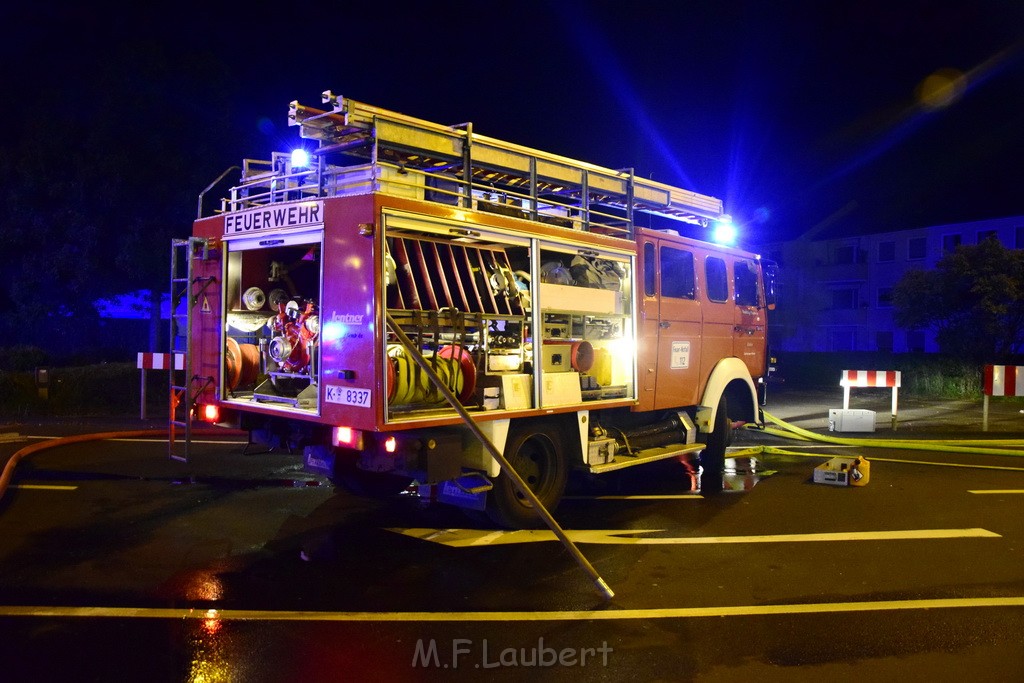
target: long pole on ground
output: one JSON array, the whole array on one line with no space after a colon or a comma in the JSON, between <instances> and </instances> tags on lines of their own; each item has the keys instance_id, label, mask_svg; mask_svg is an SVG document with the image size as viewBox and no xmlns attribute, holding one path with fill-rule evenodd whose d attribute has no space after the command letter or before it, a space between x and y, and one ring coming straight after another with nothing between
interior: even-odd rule
<instances>
[{"instance_id":1,"label":"long pole on ground","mask_svg":"<svg viewBox=\"0 0 1024 683\"><path fill-rule=\"evenodd\" d=\"M516 488L531 504L533 508L573 557L577 563L589 576L606 599L614 598L614 593L592 565L571 540L550 513L508 461L483 432L451 391L432 368L427 360L395 321L390 313L386 313L387 323L391 329L416 363L424 372L462 419L488 452L499 464L504 474L510 478Z\"/></svg>"}]
</instances>

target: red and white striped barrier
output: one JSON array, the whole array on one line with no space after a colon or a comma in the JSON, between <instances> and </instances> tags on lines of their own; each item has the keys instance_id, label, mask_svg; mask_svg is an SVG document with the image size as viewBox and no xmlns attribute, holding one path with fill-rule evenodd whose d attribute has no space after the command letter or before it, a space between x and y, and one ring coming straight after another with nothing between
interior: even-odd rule
<instances>
[{"instance_id":1,"label":"red and white striped barrier","mask_svg":"<svg viewBox=\"0 0 1024 683\"><path fill-rule=\"evenodd\" d=\"M896 430L897 420L898 390L901 384L901 371L883 370L843 370L841 375L840 384L844 391L844 401L843 406L844 410L849 409L850 395L850 389L854 387L861 388L892 388L891 414L892 428Z\"/></svg>"},{"instance_id":2,"label":"red and white striped barrier","mask_svg":"<svg viewBox=\"0 0 1024 683\"><path fill-rule=\"evenodd\" d=\"M137 368L142 369L154 369L158 370L171 369L172 357L173 356L173 370L183 370L185 359L184 354L138 352Z\"/></svg>"},{"instance_id":3,"label":"red and white striped barrier","mask_svg":"<svg viewBox=\"0 0 1024 683\"><path fill-rule=\"evenodd\" d=\"M840 385L846 387L899 387L901 380L901 372L888 370L844 370L840 381Z\"/></svg>"},{"instance_id":4,"label":"red and white striped barrier","mask_svg":"<svg viewBox=\"0 0 1024 683\"><path fill-rule=\"evenodd\" d=\"M985 365L983 369L983 430L988 431L989 396L1024 396L1024 366L1004 365Z\"/></svg>"},{"instance_id":5,"label":"red and white striped barrier","mask_svg":"<svg viewBox=\"0 0 1024 683\"><path fill-rule=\"evenodd\" d=\"M146 384L146 370L184 370L185 364L185 355L180 353L163 353L139 352L137 356L137 366L140 371L140 419L145 420L147 399Z\"/></svg>"},{"instance_id":6,"label":"red and white striped barrier","mask_svg":"<svg viewBox=\"0 0 1024 683\"><path fill-rule=\"evenodd\" d=\"M1024 366L990 365L985 365L983 371L983 395L988 396L1024 396Z\"/></svg>"}]
</instances>

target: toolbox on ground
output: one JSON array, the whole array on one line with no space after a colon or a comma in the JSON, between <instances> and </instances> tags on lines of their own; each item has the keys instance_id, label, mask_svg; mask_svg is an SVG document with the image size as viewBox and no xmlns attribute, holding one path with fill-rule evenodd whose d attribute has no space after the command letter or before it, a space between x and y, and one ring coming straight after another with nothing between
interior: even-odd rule
<instances>
[{"instance_id":1,"label":"toolbox on ground","mask_svg":"<svg viewBox=\"0 0 1024 683\"><path fill-rule=\"evenodd\" d=\"M875 411L859 409L829 409L829 431L842 432L875 432Z\"/></svg>"},{"instance_id":2,"label":"toolbox on ground","mask_svg":"<svg viewBox=\"0 0 1024 683\"><path fill-rule=\"evenodd\" d=\"M850 458L836 457L816 467L813 472L813 482L823 484L839 486L864 486L869 482L870 463L866 458L860 457Z\"/></svg>"}]
</instances>

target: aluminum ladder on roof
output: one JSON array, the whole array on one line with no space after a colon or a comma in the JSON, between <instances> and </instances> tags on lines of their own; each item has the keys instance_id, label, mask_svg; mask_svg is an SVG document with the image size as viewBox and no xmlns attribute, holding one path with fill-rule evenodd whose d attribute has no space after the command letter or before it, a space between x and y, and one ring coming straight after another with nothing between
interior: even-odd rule
<instances>
[{"instance_id":1,"label":"aluminum ladder on roof","mask_svg":"<svg viewBox=\"0 0 1024 683\"><path fill-rule=\"evenodd\" d=\"M300 137L319 141L320 147L314 154L339 153L369 157L374 164L386 161L403 170L417 169L429 175L438 173L437 169L448 168L462 186L462 198L465 206L471 190L499 185L507 189L518 188L519 196L530 201L532 218L536 219L538 199L546 194L564 197L566 207L580 212L583 217L581 229L588 231L592 226L632 238L635 212L659 215L681 222L704 225L725 215L721 199L636 176L632 169L616 170L477 134L470 123L446 126L360 103L325 91L321 100L331 106L330 110L315 109L291 102L288 125L300 126ZM590 221L590 215L597 205L617 208L623 212L617 227ZM616 220L612 215L604 214L603 218Z\"/></svg>"}]
</instances>

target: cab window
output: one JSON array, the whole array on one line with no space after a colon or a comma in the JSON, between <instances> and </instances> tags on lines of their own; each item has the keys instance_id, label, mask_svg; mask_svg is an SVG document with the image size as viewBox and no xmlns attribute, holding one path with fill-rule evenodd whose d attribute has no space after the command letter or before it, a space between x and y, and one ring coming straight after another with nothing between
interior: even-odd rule
<instances>
[{"instance_id":1,"label":"cab window","mask_svg":"<svg viewBox=\"0 0 1024 683\"><path fill-rule=\"evenodd\" d=\"M742 306L757 306L758 302L757 289L757 270L755 265L751 261L745 260L739 260L734 263L734 295L736 304Z\"/></svg>"},{"instance_id":2,"label":"cab window","mask_svg":"<svg viewBox=\"0 0 1024 683\"><path fill-rule=\"evenodd\" d=\"M644 294L648 297L652 297L656 295L655 286L656 273L655 256L655 245L649 241L644 244Z\"/></svg>"},{"instance_id":3,"label":"cab window","mask_svg":"<svg viewBox=\"0 0 1024 683\"><path fill-rule=\"evenodd\" d=\"M728 299L728 278L725 260L715 257L707 257L705 264L705 272L708 297L711 301L718 302L726 302Z\"/></svg>"},{"instance_id":4,"label":"cab window","mask_svg":"<svg viewBox=\"0 0 1024 683\"><path fill-rule=\"evenodd\" d=\"M678 249L663 246L660 251L660 269L662 281L662 296L667 297L690 299L695 299L694 259L692 253Z\"/></svg>"}]
</instances>

